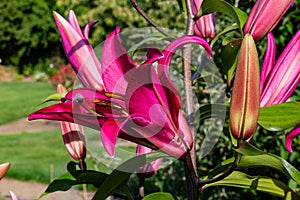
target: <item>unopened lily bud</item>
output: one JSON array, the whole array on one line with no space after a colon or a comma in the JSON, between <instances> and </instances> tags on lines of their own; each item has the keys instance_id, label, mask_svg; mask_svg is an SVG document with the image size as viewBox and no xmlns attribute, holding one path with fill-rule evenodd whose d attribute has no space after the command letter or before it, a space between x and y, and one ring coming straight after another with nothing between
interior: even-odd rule
<instances>
[{"instance_id":1,"label":"unopened lily bud","mask_svg":"<svg viewBox=\"0 0 300 200\"><path fill-rule=\"evenodd\" d=\"M255 41L258 41L264 37L267 33L271 32L278 23L282 17L286 12L293 2L293 0L257 0L257 1L251 11L245 25L244 30L244 34L248 34L247 33L251 34Z\"/></svg>"},{"instance_id":2,"label":"unopened lily bud","mask_svg":"<svg viewBox=\"0 0 300 200\"><path fill-rule=\"evenodd\" d=\"M72 157L76 160L78 161L82 161L85 159L86 155L86 147L85 140L84 131L82 126L74 123L66 122L60 122L63 139L65 145L67 150ZM57 91L58 93L62 93L67 92L67 91L60 83L57 87Z\"/></svg>"},{"instance_id":3,"label":"unopened lily bud","mask_svg":"<svg viewBox=\"0 0 300 200\"><path fill-rule=\"evenodd\" d=\"M239 55L238 60L235 78L233 86L230 107L230 125L233 137L239 141L244 141L250 139L256 131L259 112L260 104L260 93L259 86L260 82L259 75L259 63L258 56L256 48L255 43L251 35L247 34L244 38L241 47Z\"/></svg>"},{"instance_id":4,"label":"unopened lily bud","mask_svg":"<svg viewBox=\"0 0 300 200\"><path fill-rule=\"evenodd\" d=\"M194 30L196 35L200 36L200 37L204 38L208 41L214 38L216 34L215 29L215 20L214 15L212 12L211 14L205 15L200 17L195 23Z\"/></svg>"},{"instance_id":5,"label":"unopened lily bud","mask_svg":"<svg viewBox=\"0 0 300 200\"><path fill-rule=\"evenodd\" d=\"M5 164L1 164L0 167L0 181L2 179L8 170L10 166L10 163L3 163Z\"/></svg>"}]
</instances>

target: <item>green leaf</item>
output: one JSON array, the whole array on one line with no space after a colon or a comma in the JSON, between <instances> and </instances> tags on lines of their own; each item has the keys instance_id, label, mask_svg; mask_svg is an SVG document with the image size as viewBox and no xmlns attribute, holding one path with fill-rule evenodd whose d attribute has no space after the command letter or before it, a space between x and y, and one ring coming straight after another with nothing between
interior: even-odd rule
<instances>
[{"instance_id":1,"label":"green leaf","mask_svg":"<svg viewBox=\"0 0 300 200\"><path fill-rule=\"evenodd\" d=\"M213 48L214 45L217 40L223 35L233 31L239 29L239 26L237 24L233 24L233 25L228 26L223 29L225 30L223 30L216 35L210 43L211 48Z\"/></svg>"},{"instance_id":2,"label":"green leaf","mask_svg":"<svg viewBox=\"0 0 300 200\"><path fill-rule=\"evenodd\" d=\"M169 193L161 192L155 192L157 193L153 193L148 195L143 198L143 200L157 200L161 199L166 200L174 200L173 196Z\"/></svg>"},{"instance_id":3,"label":"green leaf","mask_svg":"<svg viewBox=\"0 0 300 200\"><path fill-rule=\"evenodd\" d=\"M243 155L238 165L237 169L257 168L260 167L268 167L276 170L290 177L299 184L300 184L300 172L294 167L286 161L280 157L272 154L266 153L260 150L248 143L243 144L239 149L234 150Z\"/></svg>"},{"instance_id":4,"label":"green leaf","mask_svg":"<svg viewBox=\"0 0 300 200\"><path fill-rule=\"evenodd\" d=\"M55 93L53 94L52 94L47 97L40 102L36 107L40 106L41 105L50 101L60 101L62 97L63 98L66 94L67 93Z\"/></svg>"},{"instance_id":5,"label":"green leaf","mask_svg":"<svg viewBox=\"0 0 300 200\"><path fill-rule=\"evenodd\" d=\"M228 16L232 19L238 24L241 34L242 32L242 27L243 27L245 23L248 15L239 9L231 5L227 2L222 0L204 0L201 6L200 13L202 15L208 14L214 12L220 12Z\"/></svg>"},{"instance_id":6,"label":"green leaf","mask_svg":"<svg viewBox=\"0 0 300 200\"><path fill-rule=\"evenodd\" d=\"M294 198L291 199L295 199L300 198L294 192L283 183L281 181L267 177L259 176L250 176L245 173L237 171L235 171L232 173L227 177L220 181L205 185L203 189L214 186L231 186L235 187L251 189L260 191L268 193L277 196L281 197L285 197L287 194L291 194Z\"/></svg>"},{"instance_id":7,"label":"green leaf","mask_svg":"<svg viewBox=\"0 0 300 200\"><path fill-rule=\"evenodd\" d=\"M287 103L278 104L260 108L260 112L258 122L262 127L268 130L273 131L279 131L288 129L293 127L299 122L300 118L300 102L285 102Z\"/></svg>"},{"instance_id":8,"label":"green leaf","mask_svg":"<svg viewBox=\"0 0 300 200\"><path fill-rule=\"evenodd\" d=\"M126 185L129 178L131 174L138 170L141 166L145 165L145 164L162 157L168 157L167 155L161 152L157 151L152 153L137 156L128 160L119 166L114 170L112 172L105 180L100 186L93 198L95 200L104 200L110 195L119 190L123 188L124 190L124 185Z\"/></svg>"},{"instance_id":9,"label":"green leaf","mask_svg":"<svg viewBox=\"0 0 300 200\"><path fill-rule=\"evenodd\" d=\"M58 191L66 191L70 189L74 184L75 182L75 178L68 172L67 172L56 178L50 184L45 191L40 197L40 198L47 195L47 194L52 193Z\"/></svg>"},{"instance_id":10,"label":"green leaf","mask_svg":"<svg viewBox=\"0 0 300 200\"><path fill-rule=\"evenodd\" d=\"M239 51L241 44L242 40L240 39L234 39L227 43L226 45L222 47L221 51L221 55L222 65L224 71L227 75L227 85L229 86L231 82L233 75L234 72L236 68L236 65L238 57Z\"/></svg>"}]
</instances>

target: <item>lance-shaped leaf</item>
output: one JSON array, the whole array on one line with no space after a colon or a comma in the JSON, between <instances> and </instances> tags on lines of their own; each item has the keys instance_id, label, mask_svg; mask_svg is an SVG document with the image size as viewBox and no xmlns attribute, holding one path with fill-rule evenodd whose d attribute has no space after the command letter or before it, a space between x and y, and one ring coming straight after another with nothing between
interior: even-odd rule
<instances>
[{"instance_id":1,"label":"lance-shaped leaf","mask_svg":"<svg viewBox=\"0 0 300 200\"><path fill-rule=\"evenodd\" d=\"M255 43L252 37L248 33L245 37L242 44L238 60L237 67L232 93L230 111L230 125L232 133L235 139L242 140L246 140L252 137L252 136L256 130L259 111L260 100L259 97L259 65L258 56L256 48Z\"/></svg>"}]
</instances>

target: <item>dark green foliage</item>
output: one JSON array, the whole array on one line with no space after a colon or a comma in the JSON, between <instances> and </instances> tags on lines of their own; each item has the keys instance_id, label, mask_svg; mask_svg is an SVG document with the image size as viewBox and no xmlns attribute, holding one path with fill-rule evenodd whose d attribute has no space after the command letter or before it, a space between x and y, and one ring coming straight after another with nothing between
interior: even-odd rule
<instances>
[{"instance_id":1,"label":"dark green foliage","mask_svg":"<svg viewBox=\"0 0 300 200\"><path fill-rule=\"evenodd\" d=\"M18 66L19 73L30 73L37 65L42 70L49 66L51 56L55 54L57 50L56 45L59 41L56 32L51 11L53 9L50 3L42 0L19 1L17 0L5 0L0 2L1 13L0 18L0 30L1 34L0 45L0 57L2 60L4 65L9 65L7 64Z\"/></svg>"}]
</instances>

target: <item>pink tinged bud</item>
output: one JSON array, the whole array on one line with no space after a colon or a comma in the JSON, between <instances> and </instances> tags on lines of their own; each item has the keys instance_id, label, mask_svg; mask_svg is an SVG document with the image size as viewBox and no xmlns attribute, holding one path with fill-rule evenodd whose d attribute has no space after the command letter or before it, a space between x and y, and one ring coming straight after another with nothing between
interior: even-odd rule
<instances>
[{"instance_id":1,"label":"pink tinged bud","mask_svg":"<svg viewBox=\"0 0 300 200\"><path fill-rule=\"evenodd\" d=\"M76 160L80 161L85 159L86 155L86 146L85 142L84 131L82 126L74 123L66 122L60 122L63 139L65 145L67 150L71 156L72 157ZM62 93L67 91L60 83L57 87L57 92Z\"/></svg>"},{"instance_id":2,"label":"pink tinged bud","mask_svg":"<svg viewBox=\"0 0 300 200\"><path fill-rule=\"evenodd\" d=\"M137 176L139 177L148 178L154 175L159 168L161 164L162 160L161 158L159 159L158 159L141 167L137 172ZM137 157L139 155L150 153L154 151L154 150L151 149L141 145L137 145L136 153Z\"/></svg>"},{"instance_id":3,"label":"pink tinged bud","mask_svg":"<svg viewBox=\"0 0 300 200\"><path fill-rule=\"evenodd\" d=\"M8 170L10 166L10 163L3 163L5 164L1 164L0 167L0 181L2 179Z\"/></svg>"},{"instance_id":4,"label":"pink tinged bud","mask_svg":"<svg viewBox=\"0 0 300 200\"><path fill-rule=\"evenodd\" d=\"M286 147L287 151L291 152L293 151L292 148L292 140L297 137L300 133L300 123L298 123L291 132L289 132L286 136Z\"/></svg>"},{"instance_id":5,"label":"pink tinged bud","mask_svg":"<svg viewBox=\"0 0 300 200\"><path fill-rule=\"evenodd\" d=\"M293 0L257 0L257 1L251 11L244 28L244 34L248 34L247 33L251 34L255 41L259 41L261 39L268 33L272 31L273 29L278 23L282 17L286 12L293 2Z\"/></svg>"},{"instance_id":6,"label":"pink tinged bud","mask_svg":"<svg viewBox=\"0 0 300 200\"><path fill-rule=\"evenodd\" d=\"M266 77L264 76L261 95L261 106L268 106L274 104L284 103L291 95L294 91L298 85L300 80L300 32L299 30L286 47L276 62L270 70L270 67L262 68L262 74L265 74L264 70L268 71ZM264 62L264 66L266 62L274 63L271 57L268 62L267 57L266 57ZM275 41L271 40L268 45L272 46L275 45Z\"/></svg>"},{"instance_id":7,"label":"pink tinged bud","mask_svg":"<svg viewBox=\"0 0 300 200\"><path fill-rule=\"evenodd\" d=\"M238 60L235 78L233 86L230 107L230 125L232 133L235 139L244 141L245 140L250 139L256 130L259 111L260 104L259 93L259 63L258 56L256 48L255 43L251 35L247 34L243 40L239 55Z\"/></svg>"},{"instance_id":8,"label":"pink tinged bud","mask_svg":"<svg viewBox=\"0 0 300 200\"><path fill-rule=\"evenodd\" d=\"M275 39L272 33L269 33L267 36L267 46L265 55L264 60L262 67L260 81L260 88L261 94L265 84L266 80L273 67L275 63L276 50L276 46Z\"/></svg>"},{"instance_id":9,"label":"pink tinged bud","mask_svg":"<svg viewBox=\"0 0 300 200\"><path fill-rule=\"evenodd\" d=\"M210 40L214 38L216 34L215 29L215 23L214 14L210 13L212 14L205 15L199 18L195 23L194 28L195 34L203 38L204 38L209 41Z\"/></svg>"}]
</instances>

